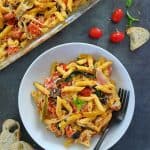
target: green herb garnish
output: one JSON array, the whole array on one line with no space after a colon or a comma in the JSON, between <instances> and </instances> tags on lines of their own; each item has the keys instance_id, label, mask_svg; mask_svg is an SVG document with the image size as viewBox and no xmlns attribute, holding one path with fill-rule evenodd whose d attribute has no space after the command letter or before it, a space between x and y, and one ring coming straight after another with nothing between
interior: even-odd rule
<instances>
[{"instance_id":1,"label":"green herb garnish","mask_svg":"<svg viewBox=\"0 0 150 150\"><path fill-rule=\"evenodd\" d=\"M86 102L78 98L77 98L73 100L73 102L77 107L79 111L85 103Z\"/></svg>"},{"instance_id":2,"label":"green herb garnish","mask_svg":"<svg viewBox=\"0 0 150 150\"><path fill-rule=\"evenodd\" d=\"M71 81L73 77L78 75L82 75L88 78L96 78L95 75L92 74L79 71L75 71L71 73L65 80L67 82Z\"/></svg>"},{"instance_id":3,"label":"green herb garnish","mask_svg":"<svg viewBox=\"0 0 150 150\"><path fill-rule=\"evenodd\" d=\"M133 0L126 0L126 7L128 8L132 6L133 2Z\"/></svg>"},{"instance_id":4,"label":"green herb garnish","mask_svg":"<svg viewBox=\"0 0 150 150\"><path fill-rule=\"evenodd\" d=\"M127 10L126 14L128 19L128 25L129 27L132 26L132 25L134 22L138 22L139 20L139 19L132 16L131 15Z\"/></svg>"}]
</instances>

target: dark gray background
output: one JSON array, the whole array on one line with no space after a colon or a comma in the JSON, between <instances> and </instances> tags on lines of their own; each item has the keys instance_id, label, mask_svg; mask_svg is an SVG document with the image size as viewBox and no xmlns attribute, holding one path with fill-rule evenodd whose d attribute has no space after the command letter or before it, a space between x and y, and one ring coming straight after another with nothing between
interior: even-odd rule
<instances>
[{"instance_id":1,"label":"dark gray background","mask_svg":"<svg viewBox=\"0 0 150 150\"><path fill-rule=\"evenodd\" d=\"M134 85L136 97L136 101L135 112L133 120L128 130L125 135L111 150L150 150L150 66L149 68L150 60L150 43L148 43L143 46L137 51L133 53L129 51L129 40L127 37L122 43L118 44L112 44L108 41L108 37L111 31L115 30L116 27L121 30L125 30L126 18L120 24L116 25L112 24L109 20L112 10L116 7L120 7L124 8L125 0L103 0L76 21L70 25L53 37L35 49L27 55L23 57L5 69L0 73L0 126L5 119L12 118L17 120L21 123L22 133L22 139L32 144L37 150L43 150L35 144L26 131L21 122L19 115L18 108L17 100L19 85L21 80L26 70L34 59L46 50L56 45L68 42L85 42L95 44L100 46L106 49L120 59L127 69L132 79ZM138 12L140 12L140 23L136 24L138 26L143 26L150 30L150 0L135 0L134 6L132 8L132 12L139 17ZM100 26L104 31L104 36L99 40L93 40L89 38L87 34L88 30L92 26Z\"/></svg>"}]
</instances>

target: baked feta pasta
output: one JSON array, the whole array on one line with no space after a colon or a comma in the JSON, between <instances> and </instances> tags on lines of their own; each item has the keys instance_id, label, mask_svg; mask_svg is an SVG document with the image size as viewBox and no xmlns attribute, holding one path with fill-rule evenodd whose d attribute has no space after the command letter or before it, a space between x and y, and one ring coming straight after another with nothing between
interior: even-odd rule
<instances>
[{"instance_id":1,"label":"baked feta pasta","mask_svg":"<svg viewBox=\"0 0 150 150\"><path fill-rule=\"evenodd\" d=\"M24 48L33 40L39 37L43 34L49 31L61 22L63 22L73 10L78 9L79 6L85 3L86 3L87 0L0 0L0 63L7 59L9 57L20 51Z\"/></svg>"},{"instance_id":2,"label":"baked feta pasta","mask_svg":"<svg viewBox=\"0 0 150 150\"><path fill-rule=\"evenodd\" d=\"M85 54L81 54L77 59L70 62L66 64L64 63L54 63L51 68L50 76L45 79L44 83L34 82L34 85L36 90L32 91L32 96L38 110L40 118L46 126L48 130L55 134L58 137L64 136L66 139L65 145L67 146L74 143L78 143L88 147L90 146L90 140L94 135L102 133L112 118L112 111L119 111L121 107L120 99L118 95L116 86L115 82L111 79L112 65L113 62L101 56L97 61L90 55Z\"/></svg>"}]
</instances>

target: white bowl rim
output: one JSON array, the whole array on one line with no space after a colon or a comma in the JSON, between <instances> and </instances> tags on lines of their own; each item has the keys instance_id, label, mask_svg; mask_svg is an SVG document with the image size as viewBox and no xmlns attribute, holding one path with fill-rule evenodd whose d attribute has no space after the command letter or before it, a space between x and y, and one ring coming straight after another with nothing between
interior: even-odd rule
<instances>
[{"instance_id":1,"label":"white bowl rim","mask_svg":"<svg viewBox=\"0 0 150 150\"><path fill-rule=\"evenodd\" d=\"M94 47L97 48L101 49L101 51L111 56L111 57L116 59L117 63L119 63L121 65L122 69L126 71L127 75L129 76L129 80L131 84L131 90L133 94L133 99L132 114L131 114L127 124L122 132L122 134L117 137L110 145L109 143L108 149L109 149L113 146L124 136L128 129L132 121L134 113L135 107L135 93L132 81L130 76L128 72L124 66L118 58L108 51L103 48L96 45L91 44L87 43L79 42L69 42L71 43L66 43L55 46L51 48L50 48L38 56L30 65L27 69L20 83L20 85L18 95L18 102L19 114L25 128L27 132L35 142L43 148L45 147L38 141L36 140L35 139L29 131L27 127L25 121L24 123L23 116L20 114L22 114L20 108L20 99L19 101L20 97L21 89L23 81L26 75L32 67L34 63L35 63L42 57L51 51L51 52L56 50L55 49L63 46L74 45L88 45L94 48Z\"/></svg>"}]
</instances>

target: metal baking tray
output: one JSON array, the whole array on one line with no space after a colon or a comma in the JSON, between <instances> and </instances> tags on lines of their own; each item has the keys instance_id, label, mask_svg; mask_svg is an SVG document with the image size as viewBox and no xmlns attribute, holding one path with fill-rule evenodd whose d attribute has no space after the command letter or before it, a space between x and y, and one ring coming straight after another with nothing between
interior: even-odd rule
<instances>
[{"instance_id":1,"label":"metal baking tray","mask_svg":"<svg viewBox=\"0 0 150 150\"><path fill-rule=\"evenodd\" d=\"M100 1L101 0L89 0L87 3L79 7L77 11L75 11L71 14L69 16L64 22L60 23L52 29L40 37L33 41L31 41L31 43L24 48L20 50L20 51L13 55L8 57L5 61L1 62L0 63L0 70L1 70L15 61L32 50L39 45L45 41L49 38L56 34L56 33L60 31L65 27L71 23L78 18L87 11Z\"/></svg>"}]
</instances>

